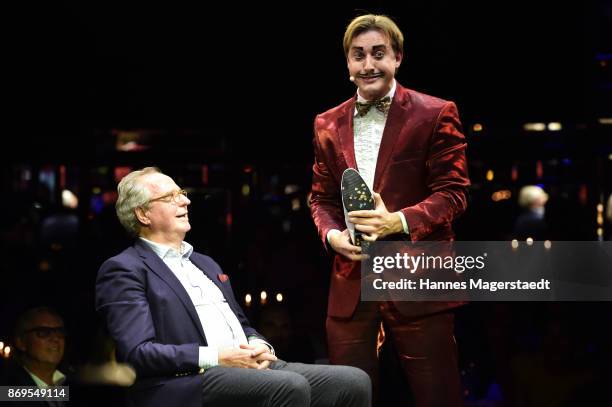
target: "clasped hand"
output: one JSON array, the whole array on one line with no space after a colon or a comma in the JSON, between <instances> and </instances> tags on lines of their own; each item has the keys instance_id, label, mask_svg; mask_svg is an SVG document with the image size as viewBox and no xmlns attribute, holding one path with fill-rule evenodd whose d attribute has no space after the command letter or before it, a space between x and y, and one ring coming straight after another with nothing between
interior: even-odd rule
<instances>
[{"instance_id":1,"label":"clasped hand","mask_svg":"<svg viewBox=\"0 0 612 407\"><path fill-rule=\"evenodd\" d=\"M220 349L218 359L220 365L232 367L259 369L261 370L269 368L270 363L277 360L276 356L272 354L267 346L263 344L241 344L239 349L233 348Z\"/></svg>"}]
</instances>

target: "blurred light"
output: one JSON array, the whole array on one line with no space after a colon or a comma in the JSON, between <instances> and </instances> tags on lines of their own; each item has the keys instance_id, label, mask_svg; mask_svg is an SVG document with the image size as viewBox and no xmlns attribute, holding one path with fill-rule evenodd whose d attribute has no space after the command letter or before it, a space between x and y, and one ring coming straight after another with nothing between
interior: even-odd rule
<instances>
[{"instance_id":1,"label":"blurred light","mask_svg":"<svg viewBox=\"0 0 612 407\"><path fill-rule=\"evenodd\" d=\"M65 189L66 187L66 166L64 165L60 165L59 168L59 174L60 178L59 183L59 188L61 189Z\"/></svg>"},{"instance_id":2,"label":"blurred light","mask_svg":"<svg viewBox=\"0 0 612 407\"><path fill-rule=\"evenodd\" d=\"M601 238L602 236L603 238L603 228L599 227L598 229L597 227L597 236Z\"/></svg>"},{"instance_id":3,"label":"blurred light","mask_svg":"<svg viewBox=\"0 0 612 407\"><path fill-rule=\"evenodd\" d=\"M246 173L251 173L253 170L252 166L248 165L246 165L243 170Z\"/></svg>"},{"instance_id":4,"label":"blurred light","mask_svg":"<svg viewBox=\"0 0 612 407\"><path fill-rule=\"evenodd\" d=\"M518 240L517 239L513 239L511 242L511 246L514 250L518 248L519 244Z\"/></svg>"},{"instance_id":5,"label":"blurred light","mask_svg":"<svg viewBox=\"0 0 612 407\"><path fill-rule=\"evenodd\" d=\"M561 160L563 164L564 165L568 166L571 165L572 161L570 158L565 158Z\"/></svg>"},{"instance_id":6,"label":"blurred light","mask_svg":"<svg viewBox=\"0 0 612 407\"><path fill-rule=\"evenodd\" d=\"M601 203L597 204L597 212L599 213L603 213L604 207L605 206Z\"/></svg>"},{"instance_id":7,"label":"blurred light","mask_svg":"<svg viewBox=\"0 0 612 407\"><path fill-rule=\"evenodd\" d=\"M114 168L114 179L116 183L120 182L122 178L129 174L132 170L131 167L123 166L119 166Z\"/></svg>"},{"instance_id":8,"label":"blurred light","mask_svg":"<svg viewBox=\"0 0 612 407\"><path fill-rule=\"evenodd\" d=\"M562 124L559 122L551 122L547 125L549 131L558 131L562 130Z\"/></svg>"},{"instance_id":9,"label":"blurred light","mask_svg":"<svg viewBox=\"0 0 612 407\"><path fill-rule=\"evenodd\" d=\"M587 185L583 184L579 187L578 198L579 202L583 205L586 205L588 200L588 189Z\"/></svg>"},{"instance_id":10,"label":"blurred light","mask_svg":"<svg viewBox=\"0 0 612 407\"><path fill-rule=\"evenodd\" d=\"M601 213L597 215L597 223L599 226L603 226L604 221L603 218L603 213L602 215Z\"/></svg>"},{"instance_id":11,"label":"blurred light","mask_svg":"<svg viewBox=\"0 0 612 407\"><path fill-rule=\"evenodd\" d=\"M612 118L599 118L598 121L600 124L605 125L612 125Z\"/></svg>"},{"instance_id":12,"label":"blurred light","mask_svg":"<svg viewBox=\"0 0 612 407\"><path fill-rule=\"evenodd\" d=\"M528 246L532 246L534 241L533 238L529 237L526 239L526 243Z\"/></svg>"},{"instance_id":13,"label":"blurred light","mask_svg":"<svg viewBox=\"0 0 612 407\"><path fill-rule=\"evenodd\" d=\"M278 293L276 296L276 301L280 303L281 302L283 301L283 297L282 293Z\"/></svg>"},{"instance_id":14,"label":"blurred light","mask_svg":"<svg viewBox=\"0 0 612 407\"><path fill-rule=\"evenodd\" d=\"M0 341L0 349L1 351L4 347L4 342Z\"/></svg>"},{"instance_id":15,"label":"blurred light","mask_svg":"<svg viewBox=\"0 0 612 407\"><path fill-rule=\"evenodd\" d=\"M478 132L482 131L483 129L483 128L482 124L478 123L475 123L473 126L473 131Z\"/></svg>"},{"instance_id":16,"label":"blurred light","mask_svg":"<svg viewBox=\"0 0 612 407\"><path fill-rule=\"evenodd\" d=\"M543 177L543 166L541 161L539 159L536 163L536 176L539 180L540 179Z\"/></svg>"},{"instance_id":17,"label":"blurred light","mask_svg":"<svg viewBox=\"0 0 612 407\"><path fill-rule=\"evenodd\" d=\"M267 300L267 292L262 290L260 294L261 304L266 304Z\"/></svg>"},{"instance_id":18,"label":"blurred light","mask_svg":"<svg viewBox=\"0 0 612 407\"><path fill-rule=\"evenodd\" d=\"M67 208L74 209L78 208L78 199L74 193L67 189L62 190L62 205Z\"/></svg>"},{"instance_id":19,"label":"blurred light","mask_svg":"<svg viewBox=\"0 0 612 407\"><path fill-rule=\"evenodd\" d=\"M295 198L291 200L292 209L293 211L297 211L299 210L301 206L300 200L299 198Z\"/></svg>"},{"instance_id":20,"label":"blurred light","mask_svg":"<svg viewBox=\"0 0 612 407\"><path fill-rule=\"evenodd\" d=\"M202 165L201 168L201 181L203 185L207 185L209 181L209 169L208 165Z\"/></svg>"},{"instance_id":21,"label":"blurred light","mask_svg":"<svg viewBox=\"0 0 612 407\"><path fill-rule=\"evenodd\" d=\"M11 350L12 350L10 346L6 346L3 351L4 355L4 357L8 358L10 356Z\"/></svg>"},{"instance_id":22,"label":"blurred light","mask_svg":"<svg viewBox=\"0 0 612 407\"><path fill-rule=\"evenodd\" d=\"M535 123L525 123L523 127L525 131L543 131L546 129L546 125L545 123L537 122Z\"/></svg>"},{"instance_id":23,"label":"blurred light","mask_svg":"<svg viewBox=\"0 0 612 407\"><path fill-rule=\"evenodd\" d=\"M118 195L117 191L107 191L103 193L102 194L102 201L105 205L109 205L113 204L117 201L118 197Z\"/></svg>"},{"instance_id":24,"label":"blurred light","mask_svg":"<svg viewBox=\"0 0 612 407\"><path fill-rule=\"evenodd\" d=\"M493 193L491 199L495 202L510 199L512 194L510 190L501 190Z\"/></svg>"},{"instance_id":25,"label":"blurred light","mask_svg":"<svg viewBox=\"0 0 612 407\"><path fill-rule=\"evenodd\" d=\"M46 272L50 270L51 268L50 262L45 259L43 259L38 263L39 271L44 272Z\"/></svg>"},{"instance_id":26,"label":"blurred light","mask_svg":"<svg viewBox=\"0 0 612 407\"><path fill-rule=\"evenodd\" d=\"M96 187L92 188L92 193L95 194L100 194L101 192L101 188L99 187Z\"/></svg>"},{"instance_id":27,"label":"blurred light","mask_svg":"<svg viewBox=\"0 0 612 407\"><path fill-rule=\"evenodd\" d=\"M608 155L608 159L611 160L612 160L612 153Z\"/></svg>"},{"instance_id":28,"label":"blurred light","mask_svg":"<svg viewBox=\"0 0 612 407\"><path fill-rule=\"evenodd\" d=\"M545 239L544 244L545 249L550 249L552 245L552 244L550 240L546 240Z\"/></svg>"},{"instance_id":29,"label":"blurred light","mask_svg":"<svg viewBox=\"0 0 612 407\"><path fill-rule=\"evenodd\" d=\"M513 165L511 171L511 180L513 181L517 181L518 177L518 169L517 165Z\"/></svg>"},{"instance_id":30,"label":"blurred light","mask_svg":"<svg viewBox=\"0 0 612 407\"><path fill-rule=\"evenodd\" d=\"M287 184L284 189L284 193L288 195L296 192L299 190L299 186L295 184Z\"/></svg>"},{"instance_id":31,"label":"blurred light","mask_svg":"<svg viewBox=\"0 0 612 407\"><path fill-rule=\"evenodd\" d=\"M244 184L242 187L241 192L244 197L249 196L250 192L250 186L248 184Z\"/></svg>"},{"instance_id":32,"label":"blurred light","mask_svg":"<svg viewBox=\"0 0 612 407\"><path fill-rule=\"evenodd\" d=\"M494 174L493 170L487 170L486 175L486 180L488 181L492 181L494 178Z\"/></svg>"},{"instance_id":33,"label":"blurred light","mask_svg":"<svg viewBox=\"0 0 612 407\"><path fill-rule=\"evenodd\" d=\"M252 301L252 296L250 294L246 294L245 297L245 303L247 306L251 306L250 305Z\"/></svg>"}]
</instances>

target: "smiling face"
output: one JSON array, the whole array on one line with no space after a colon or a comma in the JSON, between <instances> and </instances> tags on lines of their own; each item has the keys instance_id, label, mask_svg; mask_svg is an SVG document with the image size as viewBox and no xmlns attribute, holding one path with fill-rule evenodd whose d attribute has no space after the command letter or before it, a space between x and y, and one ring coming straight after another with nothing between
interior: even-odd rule
<instances>
[{"instance_id":1,"label":"smiling face","mask_svg":"<svg viewBox=\"0 0 612 407\"><path fill-rule=\"evenodd\" d=\"M150 193L150 199L147 208L136 208L136 214L142 225L140 232L141 236L154 242L167 245L178 248L183 240L186 234L191 228L188 216L188 207L190 200L184 195L177 193L181 190L170 177L160 173L151 173L142 176L139 182L143 183Z\"/></svg>"},{"instance_id":2,"label":"smiling face","mask_svg":"<svg viewBox=\"0 0 612 407\"><path fill-rule=\"evenodd\" d=\"M400 66L402 59L402 54L394 52L389 39L386 35L377 30L368 30L358 35L353 38L347 55L347 64L350 75L355 78L354 82L358 87L360 95L367 100L374 100L384 97L391 89L396 70Z\"/></svg>"},{"instance_id":3,"label":"smiling face","mask_svg":"<svg viewBox=\"0 0 612 407\"><path fill-rule=\"evenodd\" d=\"M28 323L25 327L25 332L16 341L16 346L24 354L24 362L27 368L33 365L42 366L47 366L51 369L55 369L62 359L64 354L65 344L65 337L63 331L64 324L60 318L52 314L46 312L42 312L35 315Z\"/></svg>"}]
</instances>

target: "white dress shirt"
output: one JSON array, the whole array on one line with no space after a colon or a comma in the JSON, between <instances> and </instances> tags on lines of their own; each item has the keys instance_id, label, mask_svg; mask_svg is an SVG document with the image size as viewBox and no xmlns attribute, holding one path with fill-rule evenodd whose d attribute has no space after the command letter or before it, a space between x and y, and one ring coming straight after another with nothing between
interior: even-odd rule
<instances>
[{"instance_id":1,"label":"white dress shirt","mask_svg":"<svg viewBox=\"0 0 612 407\"><path fill-rule=\"evenodd\" d=\"M171 247L153 242L144 238L139 237L160 257L182 284L194 305L206 337L207 346L199 346L199 366L204 369L218 365L218 355L219 349L228 348L238 348L240 344L253 343L264 343L272 349L267 342L255 337L247 339L240 323L219 288L199 269L191 262L189 258L193 252L193 246L183 240L181 244L180 253Z\"/></svg>"},{"instance_id":2,"label":"white dress shirt","mask_svg":"<svg viewBox=\"0 0 612 407\"><path fill-rule=\"evenodd\" d=\"M354 147L355 157L359 173L372 193L378 156L381 142L386 123L388 112L385 114L372 106L362 118L355 107L353 120L354 142ZM409 233L408 225L403 213L398 211L404 232ZM392 101L396 90L396 81L394 80L391 89L384 97L389 97ZM345 220L352 237L354 232L354 225L350 224L347 219L347 213L345 208ZM357 102L368 102L360 94L357 90ZM328 242L330 234L336 229L332 229L327 233Z\"/></svg>"},{"instance_id":3,"label":"white dress shirt","mask_svg":"<svg viewBox=\"0 0 612 407\"><path fill-rule=\"evenodd\" d=\"M38 388L46 388L50 386L46 382L41 379L35 374L30 371L23 365L24 370L28 373L36 384ZM55 370L52 377L53 386L61 386L63 382L64 382L66 378L64 374L60 370Z\"/></svg>"}]
</instances>

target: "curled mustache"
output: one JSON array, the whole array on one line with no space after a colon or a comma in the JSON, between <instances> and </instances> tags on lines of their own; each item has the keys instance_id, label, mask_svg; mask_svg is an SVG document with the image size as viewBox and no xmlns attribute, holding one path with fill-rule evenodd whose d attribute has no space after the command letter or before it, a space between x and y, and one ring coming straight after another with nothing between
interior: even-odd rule
<instances>
[{"instance_id":1,"label":"curled mustache","mask_svg":"<svg viewBox=\"0 0 612 407\"><path fill-rule=\"evenodd\" d=\"M366 79L380 77L384 76L384 74L382 73L376 73L378 74L366 75L357 75L358 78L361 78Z\"/></svg>"}]
</instances>

